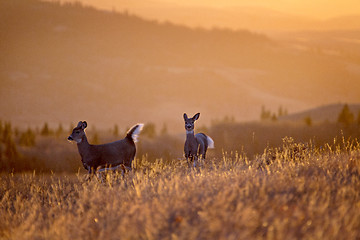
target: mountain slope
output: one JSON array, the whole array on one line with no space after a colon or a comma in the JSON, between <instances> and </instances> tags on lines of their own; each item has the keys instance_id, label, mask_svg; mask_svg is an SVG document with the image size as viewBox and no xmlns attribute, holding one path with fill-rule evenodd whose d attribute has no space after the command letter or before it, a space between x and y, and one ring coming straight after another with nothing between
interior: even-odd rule
<instances>
[{"instance_id":1,"label":"mountain slope","mask_svg":"<svg viewBox=\"0 0 360 240\"><path fill-rule=\"evenodd\" d=\"M133 0L101 1L101 2L85 0L79 0L82 2L106 9L111 10L126 11L143 17L147 19L155 19L162 22L171 22L184 25L191 27L202 27L209 28L218 27L234 29L250 29L267 32L272 31L291 31L314 30L322 31L335 30L349 30L360 29L360 15L349 15L349 11L336 11L336 18L326 17L318 13L323 11L317 7L311 9L317 9L318 14L310 14L306 11L296 11L302 12L301 16L293 11L287 12L283 9L282 11L272 9L268 7L262 7L255 4L246 6L244 2L223 5L223 7L217 7L208 2L203 4L185 3L186 2L179 3L163 1L141 1Z\"/></svg>"},{"instance_id":2,"label":"mountain slope","mask_svg":"<svg viewBox=\"0 0 360 240\"><path fill-rule=\"evenodd\" d=\"M132 15L101 11L78 4L65 4L42 2L34 0L0 1L0 30L2 42L0 49L2 56L0 63L0 110L3 118L25 126L29 124L41 124L46 121L55 124L59 122L68 123L83 120L103 125L130 125L134 122L167 122L172 127L182 126L181 117L183 112L202 112L204 116L203 123L208 123L212 119L227 115L232 115L239 120L257 119L261 106L265 104L272 109L282 105L291 111L322 103L338 101L355 102L360 101L358 93L360 90L357 58L349 58L347 50L335 57L318 51L298 49L290 45L274 41L263 35L255 34L248 31L232 31L224 29L205 30L188 28L167 23L163 24L144 20Z\"/></svg>"},{"instance_id":3,"label":"mountain slope","mask_svg":"<svg viewBox=\"0 0 360 240\"><path fill-rule=\"evenodd\" d=\"M309 117L315 122L326 122L324 121L332 122L336 122L338 119L340 113L344 107L344 104L340 103L336 103L338 104L334 104L326 105L315 108L310 109L296 113L281 117L280 120L293 121L304 121L304 119ZM360 112L360 104L348 104L349 108L349 110L354 114L355 120Z\"/></svg>"}]
</instances>

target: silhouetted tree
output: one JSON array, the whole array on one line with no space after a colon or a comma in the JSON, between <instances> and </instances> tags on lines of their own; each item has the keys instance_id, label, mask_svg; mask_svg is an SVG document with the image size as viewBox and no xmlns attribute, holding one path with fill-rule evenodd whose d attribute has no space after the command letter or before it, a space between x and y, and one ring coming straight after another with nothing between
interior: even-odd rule
<instances>
[{"instance_id":1,"label":"silhouetted tree","mask_svg":"<svg viewBox=\"0 0 360 240\"><path fill-rule=\"evenodd\" d=\"M90 143L91 144L99 144L100 143L98 134L99 133L95 132L92 137Z\"/></svg>"},{"instance_id":2,"label":"silhouetted tree","mask_svg":"<svg viewBox=\"0 0 360 240\"><path fill-rule=\"evenodd\" d=\"M280 117L285 116L285 111L281 105L278 110L278 117Z\"/></svg>"},{"instance_id":3,"label":"silhouetted tree","mask_svg":"<svg viewBox=\"0 0 360 240\"><path fill-rule=\"evenodd\" d=\"M265 106L262 106L261 111L260 118L262 121L266 120L270 120L271 118L271 111L267 110L266 110Z\"/></svg>"},{"instance_id":4,"label":"silhouetted tree","mask_svg":"<svg viewBox=\"0 0 360 240\"><path fill-rule=\"evenodd\" d=\"M42 128L40 133L42 136L46 136L50 135L50 130L47 122L45 122L43 128Z\"/></svg>"},{"instance_id":5,"label":"silhouetted tree","mask_svg":"<svg viewBox=\"0 0 360 240\"><path fill-rule=\"evenodd\" d=\"M58 127L58 128L55 133L56 135L56 137L58 137L62 135L64 130L63 129L61 122Z\"/></svg>"},{"instance_id":6,"label":"silhouetted tree","mask_svg":"<svg viewBox=\"0 0 360 240\"><path fill-rule=\"evenodd\" d=\"M12 136L12 130L11 123L5 123L2 131L1 141L4 143L6 143Z\"/></svg>"},{"instance_id":7,"label":"silhouetted tree","mask_svg":"<svg viewBox=\"0 0 360 240\"><path fill-rule=\"evenodd\" d=\"M30 129L32 128L28 128L27 131L22 133L19 140L19 144L25 146L30 147L35 146L35 133Z\"/></svg>"},{"instance_id":8,"label":"silhouetted tree","mask_svg":"<svg viewBox=\"0 0 360 240\"><path fill-rule=\"evenodd\" d=\"M305 116L304 121L307 126L311 126L312 124L312 119L309 115L308 117L306 117Z\"/></svg>"},{"instance_id":9,"label":"silhouetted tree","mask_svg":"<svg viewBox=\"0 0 360 240\"><path fill-rule=\"evenodd\" d=\"M233 116L228 116L226 115L223 120L223 123L234 123L235 121L235 117Z\"/></svg>"},{"instance_id":10,"label":"silhouetted tree","mask_svg":"<svg viewBox=\"0 0 360 240\"><path fill-rule=\"evenodd\" d=\"M354 122L354 115L350 110L348 105L346 103L343 108L338 117L338 123L344 124L345 126L349 126L350 124Z\"/></svg>"},{"instance_id":11,"label":"silhouetted tree","mask_svg":"<svg viewBox=\"0 0 360 240\"><path fill-rule=\"evenodd\" d=\"M162 128L160 132L160 135L164 136L162 135L167 135L168 133L168 131L166 123L164 123Z\"/></svg>"},{"instance_id":12,"label":"silhouetted tree","mask_svg":"<svg viewBox=\"0 0 360 240\"><path fill-rule=\"evenodd\" d=\"M211 121L211 124L212 126L221 124L226 123L235 123L235 117L233 116L229 116L227 115L222 118L224 119L216 119Z\"/></svg>"},{"instance_id":13,"label":"silhouetted tree","mask_svg":"<svg viewBox=\"0 0 360 240\"><path fill-rule=\"evenodd\" d=\"M271 116L271 121L277 121L278 119L275 113Z\"/></svg>"},{"instance_id":14,"label":"silhouetted tree","mask_svg":"<svg viewBox=\"0 0 360 240\"><path fill-rule=\"evenodd\" d=\"M19 154L17 150L16 145L13 139L12 135L12 131L11 124L9 123L5 123L3 134L2 142L3 142L5 146L4 153L4 157L10 165L9 167L11 168L15 167L13 166L14 161L19 155Z\"/></svg>"},{"instance_id":15,"label":"silhouetted tree","mask_svg":"<svg viewBox=\"0 0 360 240\"><path fill-rule=\"evenodd\" d=\"M11 138L9 138L5 143L5 153L4 151L5 157L9 160L13 160L17 158L19 156L16 145L13 139Z\"/></svg>"},{"instance_id":16,"label":"silhouetted tree","mask_svg":"<svg viewBox=\"0 0 360 240\"><path fill-rule=\"evenodd\" d=\"M154 123L148 123L146 124L145 124L141 133L141 134L150 138L154 138L156 135L156 128Z\"/></svg>"}]
</instances>

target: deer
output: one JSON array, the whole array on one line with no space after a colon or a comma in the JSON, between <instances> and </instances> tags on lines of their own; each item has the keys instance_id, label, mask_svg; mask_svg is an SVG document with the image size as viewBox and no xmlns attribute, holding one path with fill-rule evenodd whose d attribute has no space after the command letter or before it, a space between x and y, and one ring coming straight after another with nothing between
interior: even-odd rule
<instances>
[{"instance_id":1,"label":"deer","mask_svg":"<svg viewBox=\"0 0 360 240\"><path fill-rule=\"evenodd\" d=\"M206 158L206 153L208 148L214 148L214 141L208 136L203 133L200 133L194 134L194 125L195 121L199 119L200 113L195 114L192 118L188 118L187 114L185 112L183 116L185 122L186 138L186 140L184 146L184 151L186 160L189 167L190 169L190 164L189 159L193 162L193 166L196 167L197 161L199 157L203 160Z\"/></svg>"},{"instance_id":2,"label":"deer","mask_svg":"<svg viewBox=\"0 0 360 240\"><path fill-rule=\"evenodd\" d=\"M76 127L73 130L71 134L67 140L76 142L83 166L88 172L90 176L93 173L99 173L110 170L115 170L120 168L124 175L125 170L132 170L132 162L134 159L136 153L136 149L135 142L137 142L137 138L142 129L144 125L140 123L135 125L129 130L124 138L120 140L109 143L98 145L93 145L88 142L85 132L87 125L87 121L80 121Z\"/></svg>"}]
</instances>

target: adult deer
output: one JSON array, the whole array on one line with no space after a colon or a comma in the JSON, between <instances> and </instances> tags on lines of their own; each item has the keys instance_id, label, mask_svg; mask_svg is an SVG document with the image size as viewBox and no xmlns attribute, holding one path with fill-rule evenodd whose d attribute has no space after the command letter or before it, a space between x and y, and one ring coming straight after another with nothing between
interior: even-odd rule
<instances>
[{"instance_id":1,"label":"adult deer","mask_svg":"<svg viewBox=\"0 0 360 240\"><path fill-rule=\"evenodd\" d=\"M187 161L189 168L190 166L189 159L194 162L193 163L194 167L196 167L196 165L198 158L205 159L207 150L209 148L214 148L214 141L208 136L203 133L197 133L195 136L194 131L194 124L196 120L198 120L200 113L195 114L192 118L188 118L187 114L185 112L183 116L184 117L186 134L186 140L184 145L184 149L185 157Z\"/></svg>"},{"instance_id":2,"label":"adult deer","mask_svg":"<svg viewBox=\"0 0 360 240\"><path fill-rule=\"evenodd\" d=\"M138 124L132 127L127 133L125 138L114 142L98 145L93 145L88 142L85 132L85 128L87 127L87 121L80 121L77 126L73 130L71 134L68 138L68 140L76 142L81 158L84 168L90 173L100 172L108 170L114 170L120 167L123 172L126 169L131 170L131 166L135 156L136 150L135 142L137 141L137 137L143 127L143 124Z\"/></svg>"}]
</instances>

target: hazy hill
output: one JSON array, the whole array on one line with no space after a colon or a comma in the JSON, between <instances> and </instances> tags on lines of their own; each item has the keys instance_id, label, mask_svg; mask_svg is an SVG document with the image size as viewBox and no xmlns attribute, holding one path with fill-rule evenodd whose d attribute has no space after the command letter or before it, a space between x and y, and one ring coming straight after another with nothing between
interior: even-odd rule
<instances>
[{"instance_id":1,"label":"hazy hill","mask_svg":"<svg viewBox=\"0 0 360 240\"><path fill-rule=\"evenodd\" d=\"M338 117L344 106L344 104L342 103L336 103L338 104L334 104L326 105L310 109L296 113L281 117L280 120L293 121L304 121L305 118L309 117L315 122L336 122L338 119ZM360 104L348 104L350 110L354 115L355 119L357 118L359 113L360 113Z\"/></svg>"},{"instance_id":2,"label":"hazy hill","mask_svg":"<svg viewBox=\"0 0 360 240\"><path fill-rule=\"evenodd\" d=\"M232 6L227 3L227 7L222 7L206 6L206 4L188 4L186 3L180 4L173 2L160 1L154 0L150 1L134 0L101 1L101 5L93 0L80 0L80 2L91 4L107 9L114 9L120 11L125 11L125 10L148 19L156 19L160 21L167 21L192 27L197 27L199 26L208 28L217 27L222 27L234 29L251 29L264 32L275 31L289 31L312 30L340 30L338 29L349 30L360 29L360 15L346 15L342 14L335 18L322 19L320 16L315 17L296 15L274 10L269 8L257 6L239 6L245 2L240 2ZM69 1L67 0L60 0L63 2Z\"/></svg>"},{"instance_id":3,"label":"hazy hill","mask_svg":"<svg viewBox=\"0 0 360 240\"><path fill-rule=\"evenodd\" d=\"M360 78L359 53L352 48L344 48L335 55L310 46L305 41L286 43L273 40L265 36L246 31L233 31L222 29L205 30L188 28L171 24L161 24L124 13L100 11L77 4L46 3L33 0L0 0L0 11L1 56L0 65L0 105L1 119L14 121L19 124L41 124L45 121L56 124L60 122L67 123L83 120L105 127L116 123L124 127L137 122L153 122L161 124L166 121L172 127L182 129L182 112L192 114L198 111L202 113L202 123L207 123L212 119L230 115L239 120L257 119L262 105L276 109L281 104L291 112L329 102L359 102Z\"/></svg>"}]
</instances>

